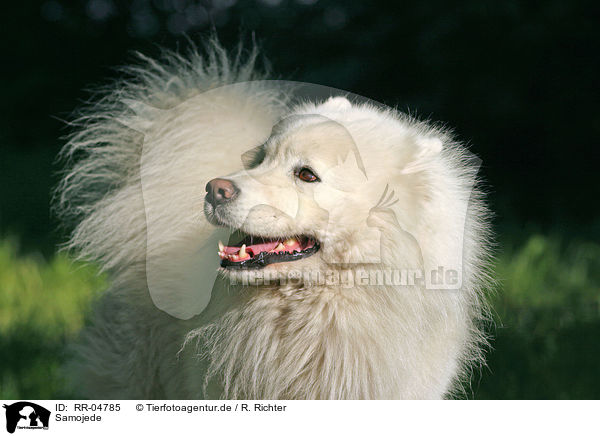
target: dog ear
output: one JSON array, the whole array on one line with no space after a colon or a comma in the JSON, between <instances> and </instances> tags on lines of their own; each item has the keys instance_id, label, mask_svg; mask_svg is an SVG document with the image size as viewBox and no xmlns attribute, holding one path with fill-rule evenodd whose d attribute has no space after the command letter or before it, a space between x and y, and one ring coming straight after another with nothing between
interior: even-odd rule
<instances>
[{"instance_id":1,"label":"dog ear","mask_svg":"<svg viewBox=\"0 0 600 436\"><path fill-rule=\"evenodd\" d=\"M443 142L441 138L434 136L415 136L409 143L407 151L404 157L403 167L400 174L409 174L419 172L426 168L428 164L440 154L443 148Z\"/></svg>"},{"instance_id":2,"label":"dog ear","mask_svg":"<svg viewBox=\"0 0 600 436\"><path fill-rule=\"evenodd\" d=\"M344 97L338 96L336 97L331 97L326 101L322 105L324 108L337 111L344 111L349 109L353 106L348 99Z\"/></svg>"}]
</instances>

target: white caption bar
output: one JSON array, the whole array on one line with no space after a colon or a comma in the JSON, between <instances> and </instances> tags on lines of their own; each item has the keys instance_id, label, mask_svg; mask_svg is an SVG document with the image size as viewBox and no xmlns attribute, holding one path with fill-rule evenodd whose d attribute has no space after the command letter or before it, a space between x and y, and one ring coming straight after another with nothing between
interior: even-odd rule
<instances>
[{"instance_id":1,"label":"white caption bar","mask_svg":"<svg viewBox=\"0 0 600 436\"><path fill-rule=\"evenodd\" d=\"M516 434L543 435L587 434L591 429L595 433L599 430L596 417L599 401L340 401L92 401L47 401L43 400L5 401L1 422L16 435L40 434L31 431L46 428L42 435L105 435L111 432L142 432L146 434L253 434L287 436L291 435L386 434L461 434L512 435Z\"/></svg>"}]
</instances>

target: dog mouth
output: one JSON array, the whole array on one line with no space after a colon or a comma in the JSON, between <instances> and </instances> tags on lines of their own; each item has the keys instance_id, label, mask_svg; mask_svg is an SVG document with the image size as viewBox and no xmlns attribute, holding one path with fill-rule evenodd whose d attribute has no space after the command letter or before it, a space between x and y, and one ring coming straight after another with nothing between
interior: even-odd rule
<instances>
[{"instance_id":1,"label":"dog mouth","mask_svg":"<svg viewBox=\"0 0 600 436\"><path fill-rule=\"evenodd\" d=\"M220 266L225 269L255 269L262 268L270 264L294 261L302 259L310 256L319 251L320 245L317 240L309 236L289 237L285 238L275 237L272 238L248 235L236 244L232 245L225 245L219 241L218 254L221 260Z\"/></svg>"}]
</instances>

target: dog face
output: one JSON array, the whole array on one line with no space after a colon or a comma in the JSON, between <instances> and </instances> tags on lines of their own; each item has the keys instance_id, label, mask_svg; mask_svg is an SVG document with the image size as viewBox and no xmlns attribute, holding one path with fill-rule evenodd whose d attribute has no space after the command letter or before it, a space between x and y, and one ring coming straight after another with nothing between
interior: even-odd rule
<instances>
[{"instance_id":1,"label":"dog face","mask_svg":"<svg viewBox=\"0 0 600 436\"><path fill-rule=\"evenodd\" d=\"M369 146L368 155L360 151L361 147L347 128L343 124L323 115L303 114L286 118L275 126L269 139L262 145L244 156L246 169L208 182L204 213L211 223L239 230L228 244L219 244L218 253L221 259L222 270L227 273L243 272L248 273L265 268L282 272L294 269L321 269L338 264L362 264L380 261L381 232L373 213L391 181L385 177L393 173L393 169L381 169L387 162L382 153Z\"/></svg>"}]
</instances>

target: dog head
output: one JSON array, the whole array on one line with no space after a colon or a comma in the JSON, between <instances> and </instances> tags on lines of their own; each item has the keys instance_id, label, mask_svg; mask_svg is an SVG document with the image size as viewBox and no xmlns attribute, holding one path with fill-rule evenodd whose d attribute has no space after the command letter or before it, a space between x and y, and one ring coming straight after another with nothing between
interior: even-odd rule
<instances>
[{"instance_id":1,"label":"dog head","mask_svg":"<svg viewBox=\"0 0 600 436\"><path fill-rule=\"evenodd\" d=\"M418 137L397 120L373 107L352 105L346 98L336 97L318 105L300 107L277 124L266 142L243 156L245 168L232 174L213 179L206 186L205 215L212 224L233 228L237 231L227 244L220 243L218 249L222 270L228 274L236 274L242 271L247 274L263 269L284 273L331 268L340 265L360 265L385 262L386 250L382 250L382 245L406 244L399 237L411 239L410 244L415 245L415 239L403 230L413 228L419 216L419 189L424 195L423 181L415 167L433 158L441 150L441 140ZM397 211L399 200L403 200L404 212Z\"/></svg>"}]
</instances>

